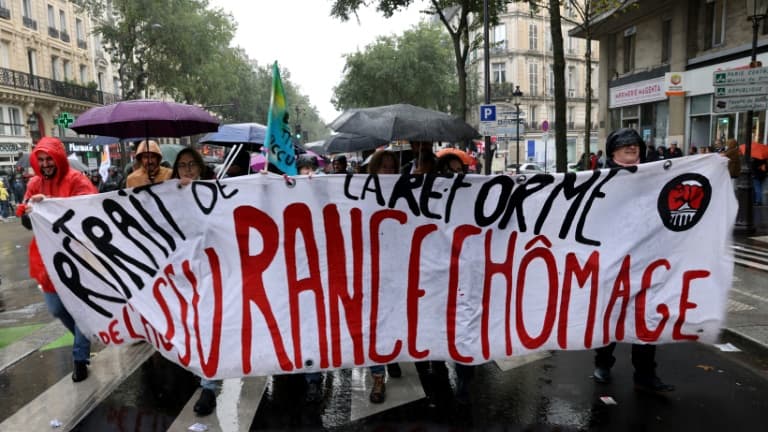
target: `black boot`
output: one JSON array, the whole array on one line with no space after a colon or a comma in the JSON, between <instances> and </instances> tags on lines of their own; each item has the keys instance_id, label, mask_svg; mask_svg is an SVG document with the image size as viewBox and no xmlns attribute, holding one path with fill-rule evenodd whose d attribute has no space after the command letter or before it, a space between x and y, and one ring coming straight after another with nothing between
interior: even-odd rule
<instances>
[{"instance_id":1,"label":"black boot","mask_svg":"<svg viewBox=\"0 0 768 432\"><path fill-rule=\"evenodd\" d=\"M75 382L79 382L85 380L88 376L87 361L74 361L74 367L72 375L72 380Z\"/></svg>"},{"instance_id":2,"label":"black boot","mask_svg":"<svg viewBox=\"0 0 768 432\"><path fill-rule=\"evenodd\" d=\"M198 400L194 406L194 412L200 416L206 416L212 413L216 405L216 396L214 391L209 389L202 389L200 396Z\"/></svg>"}]
</instances>

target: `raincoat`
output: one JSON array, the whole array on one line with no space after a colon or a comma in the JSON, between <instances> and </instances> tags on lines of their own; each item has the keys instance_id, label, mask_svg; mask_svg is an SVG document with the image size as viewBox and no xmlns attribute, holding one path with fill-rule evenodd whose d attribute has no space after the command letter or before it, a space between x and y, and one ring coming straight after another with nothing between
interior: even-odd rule
<instances>
[{"instance_id":1,"label":"raincoat","mask_svg":"<svg viewBox=\"0 0 768 432\"><path fill-rule=\"evenodd\" d=\"M30 164L37 175L29 180L24 198L25 203L33 196L37 194L58 198L97 193L97 189L83 173L70 168L63 144L60 140L52 137L44 137L35 146L30 157ZM29 268L30 276L36 280L45 292L54 293L55 289L47 273L34 238L29 246ZM44 178L41 173L37 158L39 152L44 152L51 156L55 162L56 168L55 176L50 179ZM18 205L17 214L23 214L25 205Z\"/></svg>"}]
</instances>

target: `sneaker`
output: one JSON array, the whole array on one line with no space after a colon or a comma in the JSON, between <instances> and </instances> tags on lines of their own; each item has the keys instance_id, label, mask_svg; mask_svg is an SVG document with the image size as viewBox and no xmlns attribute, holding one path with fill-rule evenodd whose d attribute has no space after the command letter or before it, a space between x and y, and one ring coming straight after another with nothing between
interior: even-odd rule
<instances>
[{"instance_id":1,"label":"sneaker","mask_svg":"<svg viewBox=\"0 0 768 432\"><path fill-rule=\"evenodd\" d=\"M322 397L321 381L308 381L305 394L305 402L311 403L315 403L321 401Z\"/></svg>"},{"instance_id":2,"label":"sneaker","mask_svg":"<svg viewBox=\"0 0 768 432\"><path fill-rule=\"evenodd\" d=\"M393 378L399 378L402 376L402 372L400 367L398 363L391 363L386 366L387 371L389 376Z\"/></svg>"},{"instance_id":3,"label":"sneaker","mask_svg":"<svg viewBox=\"0 0 768 432\"><path fill-rule=\"evenodd\" d=\"M369 398L370 402L377 404L385 402L386 392L385 378L383 374L373 374L373 386Z\"/></svg>"},{"instance_id":4,"label":"sneaker","mask_svg":"<svg viewBox=\"0 0 768 432\"><path fill-rule=\"evenodd\" d=\"M72 380L75 382L79 382L85 380L88 376L87 361L74 361L74 367L72 375Z\"/></svg>"},{"instance_id":5,"label":"sneaker","mask_svg":"<svg viewBox=\"0 0 768 432\"><path fill-rule=\"evenodd\" d=\"M593 371L593 377L596 382L603 384L611 382L611 376L610 369L598 367Z\"/></svg>"},{"instance_id":6,"label":"sneaker","mask_svg":"<svg viewBox=\"0 0 768 432\"><path fill-rule=\"evenodd\" d=\"M209 389L202 389L200 396L193 408L195 413L200 416L206 416L212 413L216 405L216 396L213 390Z\"/></svg>"},{"instance_id":7,"label":"sneaker","mask_svg":"<svg viewBox=\"0 0 768 432\"><path fill-rule=\"evenodd\" d=\"M635 389L639 391L651 393L665 393L675 391L675 386L662 382L660 378L656 376L650 379L635 379Z\"/></svg>"}]
</instances>

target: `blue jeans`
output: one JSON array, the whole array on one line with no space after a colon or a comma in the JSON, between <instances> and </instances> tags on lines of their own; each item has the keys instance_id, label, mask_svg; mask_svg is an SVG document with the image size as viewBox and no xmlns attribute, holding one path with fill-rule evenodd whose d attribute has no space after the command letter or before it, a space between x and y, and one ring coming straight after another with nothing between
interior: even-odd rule
<instances>
[{"instance_id":1,"label":"blue jeans","mask_svg":"<svg viewBox=\"0 0 768 432\"><path fill-rule=\"evenodd\" d=\"M4 218L10 217L9 216L9 201L7 200L5 201L0 201L0 215Z\"/></svg>"},{"instance_id":2,"label":"blue jeans","mask_svg":"<svg viewBox=\"0 0 768 432\"><path fill-rule=\"evenodd\" d=\"M70 332L74 334L73 353L73 357L74 361L80 361L89 362L90 352L90 341L77 327L73 318L65 308L59 297L56 293L50 293L44 292L45 303L51 315L59 319Z\"/></svg>"},{"instance_id":3,"label":"blue jeans","mask_svg":"<svg viewBox=\"0 0 768 432\"><path fill-rule=\"evenodd\" d=\"M201 377L200 380L200 385L202 389L207 389L215 392L218 391L220 385L222 381L220 380L211 380Z\"/></svg>"},{"instance_id":4,"label":"blue jeans","mask_svg":"<svg viewBox=\"0 0 768 432\"><path fill-rule=\"evenodd\" d=\"M368 367L372 375L374 375L378 374L382 375L385 373L386 367L385 365L373 365Z\"/></svg>"},{"instance_id":5,"label":"blue jeans","mask_svg":"<svg viewBox=\"0 0 768 432\"><path fill-rule=\"evenodd\" d=\"M763 185L762 187L763 180L758 179L757 177L753 177L754 200L754 204L758 204L760 205L765 204L761 201L763 201Z\"/></svg>"}]
</instances>

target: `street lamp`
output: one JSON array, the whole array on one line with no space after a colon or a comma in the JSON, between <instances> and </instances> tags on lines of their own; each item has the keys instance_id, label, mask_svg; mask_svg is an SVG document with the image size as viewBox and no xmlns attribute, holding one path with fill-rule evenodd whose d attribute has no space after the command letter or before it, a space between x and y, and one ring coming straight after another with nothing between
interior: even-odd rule
<instances>
[{"instance_id":1,"label":"street lamp","mask_svg":"<svg viewBox=\"0 0 768 432\"><path fill-rule=\"evenodd\" d=\"M746 112L746 137L744 162L741 166L740 175L737 184L737 194L739 205L736 228L744 232L754 232L753 215L753 200L754 190L751 166L751 150L753 138L753 109ZM766 13L768 9L768 0L746 0L746 11L748 20L752 22L752 39L750 68L758 67L757 58L757 45L759 26L761 21L766 17Z\"/></svg>"},{"instance_id":2,"label":"street lamp","mask_svg":"<svg viewBox=\"0 0 768 432\"><path fill-rule=\"evenodd\" d=\"M520 105L523 94L520 90L518 84L512 94L513 99L513 103L516 109L516 174L520 174L520 153L519 149L520 143Z\"/></svg>"}]
</instances>

